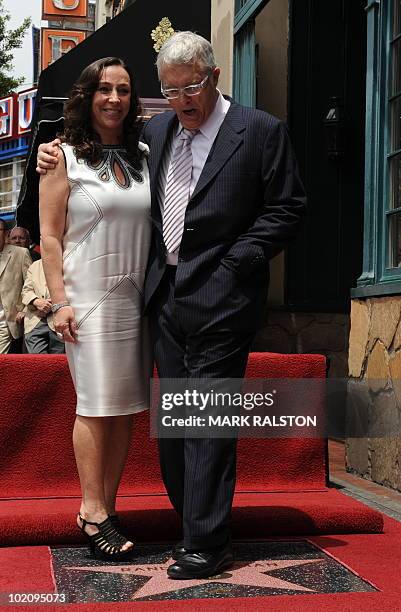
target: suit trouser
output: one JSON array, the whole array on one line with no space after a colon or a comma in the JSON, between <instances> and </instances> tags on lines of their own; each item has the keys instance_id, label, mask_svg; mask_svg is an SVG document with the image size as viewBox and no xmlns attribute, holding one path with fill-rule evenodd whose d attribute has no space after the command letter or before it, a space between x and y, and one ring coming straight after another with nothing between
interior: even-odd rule
<instances>
[{"instance_id":1,"label":"suit trouser","mask_svg":"<svg viewBox=\"0 0 401 612\"><path fill-rule=\"evenodd\" d=\"M25 335L24 339L27 353L34 354L61 354L65 353L65 344L58 337L56 333L49 326L45 318L37 324L35 328Z\"/></svg>"},{"instance_id":2,"label":"suit trouser","mask_svg":"<svg viewBox=\"0 0 401 612\"><path fill-rule=\"evenodd\" d=\"M8 354L13 339L10 332L9 331L8 327L4 325L5 326L0 326L0 354Z\"/></svg>"},{"instance_id":3,"label":"suit trouser","mask_svg":"<svg viewBox=\"0 0 401 612\"><path fill-rule=\"evenodd\" d=\"M167 438L159 437L159 448L162 476L171 502L183 521L184 546L189 549L211 548L225 543L230 535L231 508L235 485L236 453L236 438ZM150 326L156 364L160 378L201 378L243 378L253 334L240 336L223 326L205 330L200 329L196 332L185 330L179 308L174 299L174 283L175 269L168 265L166 272L149 308Z\"/></svg>"}]
</instances>

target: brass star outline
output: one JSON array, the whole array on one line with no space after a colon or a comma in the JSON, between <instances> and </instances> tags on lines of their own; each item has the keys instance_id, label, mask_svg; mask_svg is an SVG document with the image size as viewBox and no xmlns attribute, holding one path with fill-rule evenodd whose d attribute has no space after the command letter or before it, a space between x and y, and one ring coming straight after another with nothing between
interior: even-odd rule
<instances>
[{"instance_id":1,"label":"brass star outline","mask_svg":"<svg viewBox=\"0 0 401 612\"><path fill-rule=\"evenodd\" d=\"M296 560L292 559L278 560L255 561L250 563L244 562L235 562L233 568L219 575L205 579L178 581L170 579L167 575L166 570L174 561L170 559L162 564L124 565L118 565L97 567L93 566L77 566L66 568L71 570L141 576L151 578L133 594L132 600L138 599L155 595L163 595L168 593L206 584L219 583L265 588L289 590L312 593L316 591L272 576L267 572L314 563L321 563L325 559L316 559Z\"/></svg>"}]
</instances>

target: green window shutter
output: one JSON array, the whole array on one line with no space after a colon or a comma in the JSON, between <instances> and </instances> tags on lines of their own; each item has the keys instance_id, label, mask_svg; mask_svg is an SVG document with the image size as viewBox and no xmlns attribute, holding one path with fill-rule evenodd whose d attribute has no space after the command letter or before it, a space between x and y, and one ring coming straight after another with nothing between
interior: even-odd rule
<instances>
[{"instance_id":1,"label":"green window shutter","mask_svg":"<svg viewBox=\"0 0 401 612\"><path fill-rule=\"evenodd\" d=\"M363 271L361 276L358 280L358 287L374 284L377 279L377 242L378 200L378 176L376 171L378 163L378 142L380 110L380 68L379 64L381 35L380 30L380 3L374 0L366 6L367 16L367 71L366 92L365 171L365 194Z\"/></svg>"},{"instance_id":2,"label":"green window shutter","mask_svg":"<svg viewBox=\"0 0 401 612\"><path fill-rule=\"evenodd\" d=\"M236 101L246 106L256 107L256 52L255 29L255 18L269 0L235 0L234 33L234 57L233 96Z\"/></svg>"},{"instance_id":3,"label":"green window shutter","mask_svg":"<svg viewBox=\"0 0 401 612\"><path fill-rule=\"evenodd\" d=\"M246 106L254 107L256 104L256 57L254 21L252 20L247 23L235 37L234 58L234 98L237 102Z\"/></svg>"}]
</instances>

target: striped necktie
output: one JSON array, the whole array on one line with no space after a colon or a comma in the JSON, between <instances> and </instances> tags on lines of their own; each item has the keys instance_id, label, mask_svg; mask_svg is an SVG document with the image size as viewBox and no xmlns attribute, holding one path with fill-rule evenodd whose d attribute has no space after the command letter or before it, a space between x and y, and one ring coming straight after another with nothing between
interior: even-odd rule
<instances>
[{"instance_id":1,"label":"striped necktie","mask_svg":"<svg viewBox=\"0 0 401 612\"><path fill-rule=\"evenodd\" d=\"M191 180L193 163L191 148L192 140L197 131L193 130L182 129L177 143L171 159L166 181L163 221L163 238L168 252L172 253L179 247L183 233L185 214L186 209L189 199L189 192Z\"/></svg>"}]
</instances>

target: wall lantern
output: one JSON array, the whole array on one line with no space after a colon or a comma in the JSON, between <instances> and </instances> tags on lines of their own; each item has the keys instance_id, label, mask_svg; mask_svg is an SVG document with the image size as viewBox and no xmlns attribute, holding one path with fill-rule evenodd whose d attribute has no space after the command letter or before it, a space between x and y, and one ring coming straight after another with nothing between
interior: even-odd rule
<instances>
[{"instance_id":1,"label":"wall lantern","mask_svg":"<svg viewBox=\"0 0 401 612\"><path fill-rule=\"evenodd\" d=\"M335 161L342 159L345 147L345 121L344 110L339 97L332 97L330 100L330 108L323 122L326 132L327 155L330 160Z\"/></svg>"}]
</instances>

